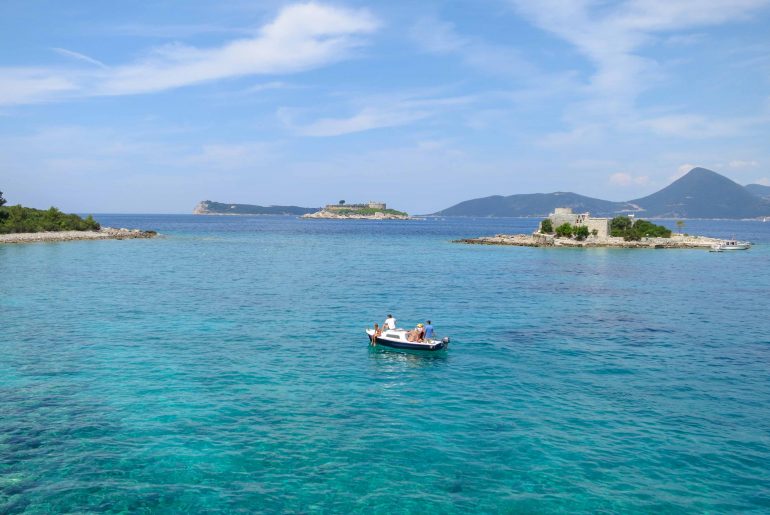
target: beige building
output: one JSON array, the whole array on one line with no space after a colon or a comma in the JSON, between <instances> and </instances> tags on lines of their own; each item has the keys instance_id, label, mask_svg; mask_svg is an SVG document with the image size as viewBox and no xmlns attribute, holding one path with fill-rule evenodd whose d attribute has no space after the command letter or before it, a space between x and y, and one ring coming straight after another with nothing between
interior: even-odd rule
<instances>
[{"instance_id":1,"label":"beige building","mask_svg":"<svg viewBox=\"0 0 770 515\"><path fill-rule=\"evenodd\" d=\"M555 208L554 212L547 217L550 219L554 229L562 224L567 223L573 226L586 226L592 234L595 229L597 238L605 238L609 236L610 232L610 218L596 218L590 217L590 213L573 213L571 208Z\"/></svg>"}]
</instances>

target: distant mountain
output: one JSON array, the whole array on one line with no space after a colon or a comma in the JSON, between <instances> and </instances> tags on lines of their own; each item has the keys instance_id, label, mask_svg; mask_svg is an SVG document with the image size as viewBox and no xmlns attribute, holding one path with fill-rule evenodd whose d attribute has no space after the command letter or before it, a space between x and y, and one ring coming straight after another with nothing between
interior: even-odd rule
<instances>
[{"instance_id":1,"label":"distant mountain","mask_svg":"<svg viewBox=\"0 0 770 515\"><path fill-rule=\"evenodd\" d=\"M589 197L569 192L557 192L553 193L520 194L508 196L493 196L465 201L437 213L437 215L452 216L467 216L490 217L546 216L557 207L570 207L577 212L590 212L596 216L608 215L623 212L636 211L635 207L628 203L608 201Z\"/></svg>"},{"instance_id":2,"label":"distant mountain","mask_svg":"<svg viewBox=\"0 0 770 515\"><path fill-rule=\"evenodd\" d=\"M677 218L749 218L770 215L770 202L757 197L735 182L715 172L702 168L693 168L690 172L659 191L646 197L631 201L644 209L643 216Z\"/></svg>"},{"instance_id":3,"label":"distant mountain","mask_svg":"<svg viewBox=\"0 0 770 515\"><path fill-rule=\"evenodd\" d=\"M210 201L210 199L199 203L193 210L193 214L217 214L240 215L301 215L318 211L321 208L309 208L294 206L264 206L244 204L229 204Z\"/></svg>"},{"instance_id":4,"label":"distant mountain","mask_svg":"<svg viewBox=\"0 0 770 515\"><path fill-rule=\"evenodd\" d=\"M649 196L626 202L615 202L598 199L567 192L560 192L544 194L522 194L507 196L492 196L464 201L434 214L448 216L510 217L525 216L545 216L558 207L570 207L576 212L589 212L595 216L614 216L631 213L646 217L657 218L751 218L770 215L770 200L762 198L753 192L770 188L759 185L742 186L715 172L702 168L695 168L665 188Z\"/></svg>"},{"instance_id":5,"label":"distant mountain","mask_svg":"<svg viewBox=\"0 0 770 515\"><path fill-rule=\"evenodd\" d=\"M770 186L766 186L758 184L749 184L743 187L754 195L768 199L770 199Z\"/></svg>"}]
</instances>

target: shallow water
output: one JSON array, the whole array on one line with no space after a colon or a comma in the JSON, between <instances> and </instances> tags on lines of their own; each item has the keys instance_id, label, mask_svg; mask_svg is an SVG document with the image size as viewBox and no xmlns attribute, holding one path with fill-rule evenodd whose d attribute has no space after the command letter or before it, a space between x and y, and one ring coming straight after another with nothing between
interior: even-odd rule
<instances>
[{"instance_id":1,"label":"shallow water","mask_svg":"<svg viewBox=\"0 0 770 515\"><path fill-rule=\"evenodd\" d=\"M539 511L676 512L770 511L770 223L689 220L684 231L757 242L750 251L716 254L695 250L543 249L450 244L451 238L533 230L536 219L455 219L397 222L299 220L287 217L98 215L104 225L157 229L167 236L153 240L97 241L0 246L0 512L134 511L395 512ZM453 338L448 352L430 356L368 348L364 328L381 320L392 311L404 327L431 318L438 331Z\"/></svg>"}]
</instances>

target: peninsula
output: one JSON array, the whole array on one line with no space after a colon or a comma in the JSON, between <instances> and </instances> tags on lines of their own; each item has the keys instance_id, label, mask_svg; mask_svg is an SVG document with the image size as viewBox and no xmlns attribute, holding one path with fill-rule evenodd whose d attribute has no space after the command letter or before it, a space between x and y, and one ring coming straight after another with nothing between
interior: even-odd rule
<instances>
[{"instance_id":1,"label":"peninsula","mask_svg":"<svg viewBox=\"0 0 770 515\"><path fill-rule=\"evenodd\" d=\"M198 203L193 210L193 214L200 215L302 215L318 211L319 208L311 208L295 206L265 206L246 204L232 204L216 202L209 200L205 200Z\"/></svg>"},{"instance_id":2,"label":"peninsula","mask_svg":"<svg viewBox=\"0 0 770 515\"><path fill-rule=\"evenodd\" d=\"M85 219L75 214L66 214L54 207L47 210L41 210L17 205L5 207L5 200L0 191L0 244L9 243L52 242L78 240L150 238L157 236L156 231L142 231L138 229L125 229L103 228L89 215Z\"/></svg>"},{"instance_id":3,"label":"peninsula","mask_svg":"<svg viewBox=\"0 0 770 515\"><path fill-rule=\"evenodd\" d=\"M574 247L655 248L710 248L723 242L723 240L708 237L683 234L674 234L668 229L641 219L625 216L620 216L613 218L592 218L589 213L573 213L571 208L557 208L547 218L540 222L538 230L530 234L498 235L456 240L455 243L490 245L503 245L537 247Z\"/></svg>"},{"instance_id":4,"label":"peninsula","mask_svg":"<svg viewBox=\"0 0 770 515\"><path fill-rule=\"evenodd\" d=\"M329 204L320 210L316 212L303 215L302 218L319 219L358 219L381 220L406 220L411 218L407 213L388 208L384 202L370 202L363 204L347 204L343 200L336 204Z\"/></svg>"}]
</instances>

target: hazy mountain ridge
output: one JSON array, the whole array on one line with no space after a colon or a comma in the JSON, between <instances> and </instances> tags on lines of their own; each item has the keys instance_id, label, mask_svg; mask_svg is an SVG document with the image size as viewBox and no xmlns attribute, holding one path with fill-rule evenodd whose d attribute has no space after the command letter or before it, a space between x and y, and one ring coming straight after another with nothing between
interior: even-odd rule
<instances>
[{"instance_id":1,"label":"hazy mountain ridge","mask_svg":"<svg viewBox=\"0 0 770 515\"><path fill-rule=\"evenodd\" d=\"M767 186L759 184L749 184L745 186L746 190L755 195L763 198L770 199L770 186Z\"/></svg>"},{"instance_id":2,"label":"hazy mountain ridge","mask_svg":"<svg viewBox=\"0 0 770 515\"><path fill-rule=\"evenodd\" d=\"M521 194L508 196L493 196L465 201L435 214L449 216L546 216L557 207L570 207L576 211L582 212L589 211L597 216L625 212L633 212L638 209L630 203L608 201L585 196L570 192L556 192L550 193Z\"/></svg>"},{"instance_id":3,"label":"hazy mountain ridge","mask_svg":"<svg viewBox=\"0 0 770 515\"><path fill-rule=\"evenodd\" d=\"M633 201L644 209L644 215L653 217L686 218L749 218L770 215L770 202L760 198L753 194L744 187L717 173L704 168L695 168L660 191Z\"/></svg>"},{"instance_id":4,"label":"hazy mountain ridge","mask_svg":"<svg viewBox=\"0 0 770 515\"><path fill-rule=\"evenodd\" d=\"M648 196L626 202L616 202L593 198L569 192L521 194L506 196L492 196L464 201L436 213L445 216L545 216L556 207L570 207L577 212L589 212L595 216L613 216L631 213L641 216L653 218L750 218L770 216L770 199L763 198L758 192L764 191L762 185L752 185L760 188L744 187L717 173L703 168L693 168L690 172L659 191Z\"/></svg>"}]
</instances>

